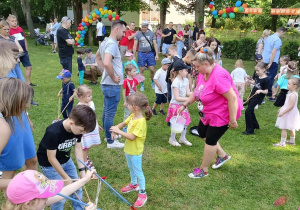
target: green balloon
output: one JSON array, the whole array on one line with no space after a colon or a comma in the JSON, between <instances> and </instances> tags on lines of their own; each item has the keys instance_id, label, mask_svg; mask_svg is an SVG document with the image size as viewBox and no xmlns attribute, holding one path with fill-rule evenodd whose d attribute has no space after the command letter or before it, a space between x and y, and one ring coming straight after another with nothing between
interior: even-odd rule
<instances>
[{"instance_id":1,"label":"green balloon","mask_svg":"<svg viewBox=\"0 0 300 210\"><path fill-rule=\"evenodd\" d=\"M123 18L121 18L119 19L123 21Z\"/></svg>"},{"instance_id":2,"label":"green balloon","mask_svg":"<svg viewBox=\"0 0 300 210\"><path fill-rule=\"evenodd\" d=\"M218 15L214 15L214 18L217 19L220 17Z\"/></svg>"},{"instance_id":3,"label":"green balloon","mask_svg":"<svg viewBox=\"0 0 300 210\"><path fill-rule=\"evenodd\" d=\"M235 14L233 13L229 13L229 17L232 19L236 18L235 17Z\"/></svg>"},{"instance_id":4,"label":"green balloon","mask_svg":"<svg viewBox=\"0 0 300 210\"><path fill-rule=\"evenodd\" d=\"M83 40L82 36L79 40L82 42Z\"/></svg>"},{"instance_id":5,"label":"green balloon","mask_svg":"<svg viewBox=\"0 0 300 210\"><path fill-rule=\"evenodd\" d=\"M93 18L92 15L89 15L89 19L92 19Z\"/></svg>"},{"instance_id":6,"label":"green balloon","mask_svg":"<svg viewBox=\"0 0 300 210\"><path fill-rule=\"evenodd\" d=\"M103 16L100 12L100 17L103 18Z\"/></svg>"},{"instance_id":7,"label":"green balloon","mask_svg":"<svg viewBox=\"0 0 300 210\"><path fill-rule=\"evenodd\" d=\"M86 31L88 31L88 28L83 29Z\"/></svg>"},{"instance_id":8,"label":"green balloon","mask_svg":"<svg viewBox=\"0 0 300 210\"><path fill-rule=\"evenodd\" d=\"M83 31L78 31L79 34L83 33L81 32Z\"/></svg>"},{"instance_id":9,"label":"green balloon","mask_svg":"<svg viewBox=\"0 0 300 210\"><path fill-rule=\"evenodd\" d=\"M81 42L80 38L77 42L77 43L81 43Z\"/></svg>"},{"instance_id":10,"label":"green balloon","mask_svg":"<svg viewBox=\"0 0 300 210\"><path fill-rule=\"evenodd\" d=\"M223 18L227 18L227 14L225 13L223 13L222 16Z\"/></svg>"},{"instance_id":11,"label":"green balloon","mask_svg":"<svg viewBox=\"0 0 300 210\"><path fill-rule=\"evenodd\" d=\"M106 18L108 18L108 14L107 13L103 16Z\"/></svg>"},{"instance_id":12,"label":"green balloon","mask_svg":"<svg viewBox=\"0 0 300 210\"><path fill-rule=\"evenodd\" d=\"M240 8L239 6L239 12L243 12L244 10L245 9L241 6Z\"/></svg>"},{"instance_id":13,"label":"green balloon","mask_svg":"<svg viewBox=\"0 0 300 210\"><path fill-rule=\"evenodd\" d=\"M97 9L96 7L94 10L95 12L99 10Z\"/></svg>"},{"instance_id":14,"label":"green balloon","mask_svg":"<svg viewBox=\"0 0 300 210\"><path fill-rule=\"evenodd\" d=\"M117 16L113 13L112 16L113 17Z\"/></svg>"},{"instance_id":15,"label":"green balloon","mask_svg":"<svg viewBox=\"0 0 300 210\"><path fill-rule=\"evenodd\" d=\"M86 29L89 27L85 26L83 27Z\"/></svg>"}]
</instances>

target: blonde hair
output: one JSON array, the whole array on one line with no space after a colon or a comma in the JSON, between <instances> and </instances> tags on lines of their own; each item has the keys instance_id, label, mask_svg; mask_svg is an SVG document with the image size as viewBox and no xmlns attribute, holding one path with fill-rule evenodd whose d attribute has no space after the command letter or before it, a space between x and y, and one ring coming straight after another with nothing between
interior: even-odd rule
<instances>
[{"instance_id":1,"label":"blonde hair","mask_svg":"<svg viewBox=\"0 0 300 210\"><path fill-rule=\"evenodd\" d=\"M279 58L283 60L284 61L285 61L286 66L290 60L290 59L289 55L284 55Z\"/></svg>"},{"instance_id":2,"label":"blonde hair","mask_svg":"<svg viewBox=\"0 0 300 210\"><path fill-rule=\"evenodd\" d=\"M150 120L152 116L152 112L150 107L149 106L149 102L147 98L144 94L139 92L135 92L127 98L128 104L132 105L137 106L143 111L145 111L146 121Z\"/></svg>"},{"instance_id":3,"label":"blonde hair","mask_svg":"<svg viewBox=\"0 0 300 210\"><path fill-rule=\"evenodd\" d=\"M7 21L9 21L11 19L16 19L18 18L14 15L11 15L11 14L7 17Z\"/></svg>"},{"instance_id":4,"label":"blonde hair","mask_svg":"<svg viewBox=\"0 0 300 210\"><path fill-rule=\"evenodd\" d=\"M30 201L29 202L27 205L23 205L26 203L16 204L14 204L8 200L1 205L1 209L4 210L31 210L32 208L39 199L34 199Z\"/></svg>"},{"instance_id":5,"label":"blonde hair","mask_svg":"<svg viewBox=\"0 0 300 210\"><path fill-rule=\"evenodd\" d=\"M297 74L297 62L295 61L289 61L288 63L286 76L284 77L287 79L291 79L293 75Z\"/></svg>"},{"instance_id":6,"label":"blonde hair","mask_svg":"<svg viewBox=\"0 0 300 210\"><path fill-rule=\"evenodd\" d=\"M0 80L0 102L1 112L6 120L10 125L12 130L14 131L14 127L13 126L14 122L13 118L10 118L13 116L17 118L17 119L20 123L22 122L21 117L22 112L26 109L26 105L30 102L32 98L33 92L32 88L29 85L22 81L18 79L14 78L5 78Z\"/></svg>"},{"instance_id":7,"label":"blonde hair","mask_svg":"<svg viewBox=\"0 0 300 210\"><path fill-rule=\"evenodd\" d=\"M295 77L293 77L289 79L292 80L294 85L295 85L298 87L295 89L299 90L300 86L300 79Z\"/></svg>"},{"instance_id":8,"label":"blonde hair","mask_svg":"<svg viewBox=\"0 0 300 210\"><path fill-rule=\"evenodd\" d=\"M265 29L262 34L262 38L267 38L270 34L271 33L269 29Z\"/></svg>"},{"instance_id":9,"label":"blonde hair","mask_svg":"<svg viewBox=\"0 0 300 210\"><path fill-rule=\"evenodd\" d=\"M261 61L262 62L258 62L255 67L256 68L264 69L266 73L266 64Z\"/></svg>"},{"instance_id":10,"label":"blonde hair","mask_svg":"<svg viewBox=\"0 0 300 210\"><path fill-rule=\"evenodd\" d=\"M177 51L177 46L173 44L168 47L168 52L170 50Z\"/></svg>"},{"instance_id":11,"label":"blonde hair","mask_svg":"<svg viewBox=\"0 0 300 210\"><path fill-rule=\"evenodd\" d=\"M235 67L239 67L244 68L243 63L244 62L240 59L238 59L235 64Z\"/></svg>"},{"instance_id":12,"label":"blonde hair","mask_svg":"<svg viewBox=\"0 0 300 210\"><path fill-rule=\"evenodd\" d=\"M206 61L208 61L211 65L215 63L213 62L215 62L213 57L214 53L212 49L209 47L204 47L203 49L207 51L205 52L198 52L195 57L195 60L199 62L200 64Z\"/></svg>"},{"instance_id":13,"label":"blonde hair","mask_svg":"<svg viewBox=\"0 0 300 210\"><path fill-rule=\"evenodd\" d=\"M0 29L1 29L6 26L9 26L8 22L4 20L1 20L0 23Z\"/></svg>"},{"instance_id":14,"label":"blonde hair","mask_svg":"<svg viewBox=\"0 0 300 210\"><path fill-rule=\"evenodd\" d=\"M82 97L89 93L92 93L92 89L88 86L84 84L82 85L81 85L77 88L76 93L76 94L78 98L81 97Z\"/></svg>"},{"instance_id":15,"label":"blonde hair","mask_svg":"<svg viewBox=\"0 0 300 210\"><path fill-rule=\"evenodd\" d=\"M134 66L135 65L129 64L125 66L125 71L127 75L129 73L127 72L131 72L133 69L138 69Z\"/></svg>"},{"instance_id":16,"label":"blonde hair","mask_svg":"<svg viewBox=\"0 0 300 210\"><path fill-rule=\"evenodd\" d=\"M12 70L15 66L17 63L17 62L16 58L19 51L19 50L16 44L12 42L10 42L6 40L0 40L0 78L8 76L8 72Z\"/></svg>"}]
</instances>

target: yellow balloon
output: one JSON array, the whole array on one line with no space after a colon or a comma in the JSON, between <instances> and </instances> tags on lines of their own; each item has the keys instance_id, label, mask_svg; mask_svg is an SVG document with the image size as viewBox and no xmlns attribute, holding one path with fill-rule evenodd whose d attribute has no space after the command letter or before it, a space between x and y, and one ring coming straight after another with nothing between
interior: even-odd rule
<instances>
[{"instance_id":1,"label":"yellow balloon","mask_svg":"<svg viewBox=\"0 0 300 210\"><path fill-rule=\"evenodd\" d=\"M223 13L226 13L226 9L223 9Z\"/></svg>"},{"instance_id":2,"label":"yellow balloon","mask_svg":"<svg viewBox=\"0 0 300 210\"><path fill-rule=\"evenodd\" d=\"M112 13L116 15L116 12L114 12Z\"/></svg>"},{"instance_id":3,"label":"yellow balloon","mask_svg":"<svg viewBox=\"0 0 300 210\"><path fill-rule=\"evenodd\" d=\"M103 8L99 8L99 11L102 12L103 10Z\"/></svg>"},{"instance_id":4,"label":"yellow balloon","mask_svg":"<svg viewBox=\"0 0 300 210\"><path fill-rule=\"evenodd\" d=\"M238 7L235 7L234 10L234 12L238 12L239 11Z\"/></svg>"},{"instance_id":5,"label":"yellow balloon","mask_svg":"<svg viewBox=\"0 0 300 210\"><path fill-rule=\"evenodd\" d=\"M94 13L93 12L92 17L96 17L96 13Z\"/></svg>"},{"instance_id":6,"label":"yellow balloon","mask_svg":"<svg viewBox=\"0 0 300 210\"><path fill-rule=\"evenodd\" d=\"M76 31L76 35L79 35L78 31L77 33Z\"/></svg>"},{"instance_id":7,"label":"yellow balloon","mask_svg":"<svg viewBox=\"0 0 300 210\"><path fill-rule=\"evenodd\" d=\"M108 12L109 15L112 15L112 11L110 9Z\"/></svg>"},{"instance_id":8,"label":"yellow balloon","mask_svg":"<svg viewBox=\"0 0 300 210\"><path fill-rule=\"evenodd\" d=\"M113 21L115 21L115 18L112 18Z\"/></svg>"},{"instance_id":9,"label":"yellow balloon","mask_svg":"<svg viewBox=\"0 0 300 210\"><path fill-rule=\"evenodd\" d=\"M87 18L85 18L84 21L87 22L90 20Z\"/></svg>"},{"instance_id":10,"label":"yellow balloon","mask_svg":"<svg viewBox=\"0 0 300 210\"><path fill-rule=\"evenodd\" d=\"M89 20L89 23L92 24L93 22L93 20Z\"/></svg>"},{"instance_id":11,"label":"yellow balloon","mask_svg":"<svg viewBox=\"0 0 300 210\"><path fill-rule=\"evenodd\" d=\"M78 41L79 40L76 36L75 40Z\"/></svg>"},{"instance_id":12,"label":"yellow balloon","mask_svg":"<svg viewBox=\"0 0 300 210\"><path fill-rule=\"evenodd\" d=\"M109 12L106 10L104 10L105 15L107 13Z\"/></svg>"},{"instance_id":13,"label":"yellow balloon","mask_svg":"<svg viewBox=\"0 0 300 210\"><path fill-rule=\"evenodd\" d=\"M103 16L105 14L102 10L101 15Z\"/></svg>"},{"instance_id":14,"label":"yellow balloon","mask_svg":"<svg viewBox=\"0 0 300 210\"><path fill-rule=\"evenodd\" d=\"M210 10L212 11L216 10L215 9L214 5Z\"/></svg>"}]
</instances>

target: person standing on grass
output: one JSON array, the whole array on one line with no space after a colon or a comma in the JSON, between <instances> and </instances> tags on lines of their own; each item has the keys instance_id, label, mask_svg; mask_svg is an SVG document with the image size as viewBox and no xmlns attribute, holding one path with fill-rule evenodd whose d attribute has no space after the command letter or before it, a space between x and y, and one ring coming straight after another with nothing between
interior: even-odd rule
<instances>
[{"instance_id":1,"label":"person standing on grass","mask_svg":"<svg viewBox=\"0 0 300 210\"><path fill-rule=\"evenodd\" d=\"M97 20L96 30L97 28L96 34L96 38L99 44L99 49L101 44L101 43L104 39L105 38L105 34L103 34L103 26L105 29L105 25L101 22L102 20L100 16Z\"/></svg>"},{"instance_id":2,"label":"person standing on grass","mask_svg":"<svg viewBox=\"0 0 300 210\"><path fill-rule=\"evenodd\" d=\"M12 15L9 15L7 19L8 24L9 22L10 28L10 32L9 30L10 35L14 36L19 42L23 49L23 53L24 53L20 58L21 63L22 63L25 68L25 77L26 83L32 86L38 86L32 83L31 82L31 78L32 64L31 64L28 52L28 46L25 33L24 32L22 28L18 26L17 20L16 16Z\"/></svg>"},{"instance_id":3,"label":"person standing on grass","mask_svg":"<svg viewBox=\"0 0 300 210\"><path fill-rule=\"evenodd\" d=\"M57 38L59 50L59 54L60 62L63 68L64 69L69 70L72 74L72 55L74 54L74 50L73 46L75 42L68 30L69 29L71 25L71 21L69 17L66 16L62 18L61 23L61 27L57 29Z\"/></svg>"},{"instance_id":4,"label":"person standing on grass","mask_svg":"<svg viewBox=\"0 0 300 210\"><path fill-rule=\"evenodd\" d=\"M174 37L174 34L175 36L176 32L173 28L173 22L170 22L167 28L166 28L162 31L162 35L161 36L163 39L162 52L165 57L169 56L168 55L168 49L172 44L174 40L173 41Z\"/></svg>"},{"instance_id":5,"label":"person standing on grass","mask_svg":"<svg viewBox=\"0 0 300 210\"><path fill-rule=\"evenodd\" d=\"M149 24L147 20L142 23L142 27L141 31L136 33L134 40L133 55L136 55L137 44L139 46L138 51L138 63L140 71L139 75L144 76L144 71L146 63L150 71L151 75L151 86L154 90L155 86L153 79L155 71L156 60L158 60L158 50L157 45L156 38L153 32L147 29ZM140 91L144 91L144 82L142 82L141 85Z\"/></svg>"},{"instance_id":6,"label":"person standing on grass","mask_svg":"<svg viewBox=\"0 0 300 210\"><path fill-rule=\"evenodd\" d=\"M127 25L126 22L119 20L112 22L112 24L110 36L103 41L99 49L96 54L96 61L101 69L104 69L101 82L101 87L104 98L102 117L104 132L105 130L105 136L107 143L107 148L123 148L124 144L118 141L111 138L111 134L109 130L114 123L114 119L120 99L121 87L123 83L123 76L121 55L118 46L117 42L120 41L125 34Z\"/></svg>"},{"instance_id":7,"label":"person standing on grass","mask_svg":"<svg viewBox=\"0 0 300 210\"><path fill-rule=\"evenodd\" d=\"M57 18L54 18L54 24L52 28L50 29L53 31L54 39L52 45L52 53L56 53L57 45L57 31L60 25L57 20Z\"/></svg>"},{"instance_id":8,"label":"person standing on grass","mask_svg":"<svg viewBox=\"0 0 300 210\"><path fill-rule=\"evenodd\" d=\"M124 62L124 57L126 52L128 48L128 36L127 38L126 33L129 29L127 26L125 34L119 42L119 46L121 57L122 62Z\"/></svg>"},{"instance_id":9,"label":"person standing on grass","mask_svg":"<svg viewBox=\"0 0 300 210\"><path fill-rule=\"evenodd\" d=\"M193 42L196 42L198 39L199 31L199 27L198 29L197 24L195 21L193 24L194 29L193 33L192 37L193 35Z\"/></svg>"},{"instance_id":10,"label":"person standing on grass","mask_svg":"<svg viewBox=\"0 0 300 210\"><path fill-rule=\"evenodd\" d=\"M131 22L129 26L129 29L126 31L125 36L126 38L127 36L128 42L127 51L133 52L134 40L134 38L137 32L135 30L135 23L133 22Z\"/></svg>"},{"instance_id":11,"label":"person standing on grass","mask_svg":"<svg viewBox=\"0 0 300 210\"><path fill-rule=\"evenodd\" d=\"M155 35L156 35L157 42L159 54L161 50L161 42L162 36L161 37L162 33L160 26L159 24L156 29Z\"/></svg>"},{"instance_id":12,"label":"person standing on grass","mask_svg":"<svg viewBox=\"0 0 300 210\"><path fill-rule=\"evenodd\" d=\"M196 60L194 61L195 69L199 71L199 75L194 93L186 100L178 110L178 114L179 114L195 101L200 101L203 105L203 109L199 111L201 119L198 128L199 135L205 141L205 145L202 163L199 168L195 168L193 172L189 174L189 178L200 178L208 176L208 169L216 154L218 155L215 164L211 167L215 169L219 168L231 158L222 148L218 141L229 128L234 129L238 128L237 119L241 116L242 102L238 97L238 93L234 85L230 75L227 70L216 64L213 58L213 52L209 47L199 49L201 50L196 56Z\"/></svg>"},{"instance_id":13,"label":"person standing on grass","mask_svg":"<svg viewBox=\"0 0 300 210\"><path fill-rule=\"evenodd\" d=\"M277 31L277 32L265 39L264 44L264 48L262 56L263 58L263 62L266 64L268 72L267 73L269 81L269 85L268 92L267 96L271 97L272 95L272 88L275 76L276 76L278 69L278 64L280 56L280 51L282 44L281 38L283 37L287 29L284 27L280 27Z\"/></svg>"}]
</instances>

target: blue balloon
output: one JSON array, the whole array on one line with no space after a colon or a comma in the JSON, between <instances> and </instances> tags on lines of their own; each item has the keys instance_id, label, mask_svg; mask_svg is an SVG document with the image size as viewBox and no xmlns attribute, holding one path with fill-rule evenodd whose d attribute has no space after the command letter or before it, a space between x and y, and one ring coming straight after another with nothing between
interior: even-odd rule
<instances>
[{"instance_id":1,"label":"blue balloon","mask_svg":"<svg viewBox=\"0 0 300 210\"><path fill-rule=\"evenodd\" d=\"M85 23L84 22L80 23L83 25L81 26L85 26Z\"/></svg>"},{"instance_id":2,"label":"blue balloon","mask_svg":"<svg viewBox=\"0 0 300 210\"><path fill-rule=\"evenodd\" d=\"M85 43L80 43L80 46L83 46L84 44Z\"/></svg>"},{"instance_id":3,"label":"blue balloon","mask_svg":"<svg viewBox=\"0 0 300 210\"><path fill-rule=\"evenodd\" d=\"M101 14L100 11L96 11L96 14L99 15Z\"/></svg>"},{"instance_id":4,"label":"blue balloon","mask_svg":"<svg viewBox=\"0 0 300 210\"><path fill-rule=\"evenodd\" d=\"M214 16L218 14L217 10L213 10L215 11L212 11L212 15L214 15Z\"/></svg>"},{"instance_id":5,"label":"blue balloon","mask_svg":"<svg viewBox=\"0 0 300 210\"><path fill-rule=\"evenodd\" d=\"M103 11L106 10L108 10L107 7L103 7Z\"/></svg>"},{"instance_id":6,"label":"blue balloon","mask_svg":"<svg viewBox=\"0 0 300 210\"><path fill-rule=\"evenodd\" d=\"M85 34L86 32L84 29L81 33L81 34Z\"/></svg>"},{"instance_id":7,"label":"blue balloon","mask_svg":"<svg viewBox=\"0 0 300 210\"><path fill-rule=\"evenodd\" d=\"M210 4L215 5L214 2L210 2Z\"/></svg>"},{"instance_id":8,"label":"blue balloon","mask_svg":"<svg viewBox=\"0 0 300 210\"><path fill-rule=\"evenodd\" d=\"M237 1L235 5L236 7L240 7L242 4L242 2L241 1Z\"/></svg>"},{"instance_id":9,"label":"blue balloon","mask_svg":"<svg viewBox=\"0 0 300 210\"><path fill-rule=\"evenodd\" d=\"M85 35L83 34L81 34L81 36L83 39Z\"/></svg>"}]
</instances>

